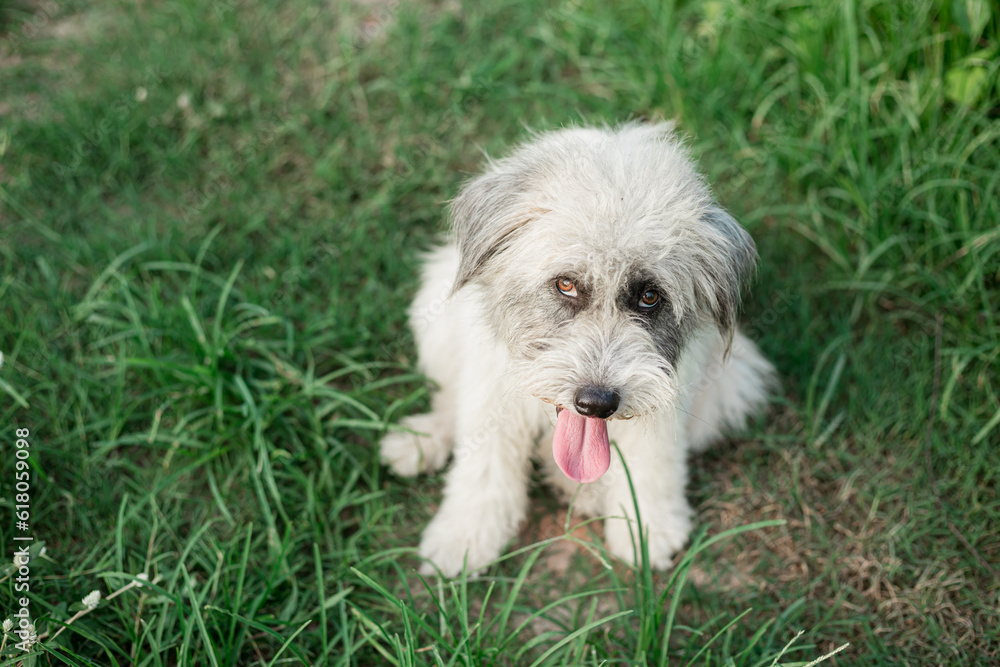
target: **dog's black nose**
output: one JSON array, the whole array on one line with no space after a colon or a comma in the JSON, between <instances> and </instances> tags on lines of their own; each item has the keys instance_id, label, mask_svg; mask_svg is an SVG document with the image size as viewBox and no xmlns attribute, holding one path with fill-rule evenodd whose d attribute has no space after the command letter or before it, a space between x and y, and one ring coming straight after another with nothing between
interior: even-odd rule
<instances>
[{"instance_id":1,"label":"dog's black nose","mask_svg":"<svg viewBox=\"0 0 1000 667\"><path fill-rule=\"evenodd\" d=\"M617 410L620 400L619 392L607 388L594 386L585 386L578 391L575 398L575 405L578 412L582 415L589 417L608 418Z\"/></svg>"}]
</instances>

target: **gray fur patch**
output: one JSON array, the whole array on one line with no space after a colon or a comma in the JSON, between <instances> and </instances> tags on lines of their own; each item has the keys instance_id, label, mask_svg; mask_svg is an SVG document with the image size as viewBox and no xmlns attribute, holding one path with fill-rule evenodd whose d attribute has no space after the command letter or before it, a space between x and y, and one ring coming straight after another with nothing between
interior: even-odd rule
<instances>
[{"instance_id":1,"label":"gray fur patch","mask_svg":"<svg viewBox=\"0 0 1000 667\"><path fill-rule=\"evenodd\" d=\"M736 324L743 287L748 283L755 269L758 257L752 237L723 209L715 207L705 215L705 221L720 231L726 242L721 246L722 261L706 262L703 268L710 277L714 287L714 292L708 306L718 327L727 337L731 335Z\"/></svg>"}]
</instances>

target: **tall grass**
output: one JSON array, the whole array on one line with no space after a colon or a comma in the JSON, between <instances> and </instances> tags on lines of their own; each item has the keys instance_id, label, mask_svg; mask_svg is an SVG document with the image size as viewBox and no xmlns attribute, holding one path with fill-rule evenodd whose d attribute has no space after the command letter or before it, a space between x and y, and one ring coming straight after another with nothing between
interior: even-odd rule
<instances>
[{"instance_id":1,"label":"tall grass","mask_svg":"<svg viewBox=\"0 0 1000 667\"><path fill-rule=\"evenodd\" d=\"M1000 441L997 300L1000 278L997 13L987 2L674 2L600 3L589 0L456 6L245 4L221 1L205 4L0 3L0 443L11 444L16 428L31 429L32 548L30 608L41 642L25 657L6 636L0 664L239 665L805 664L849 643L830 663L987 664L997 650L998 448ZM403 415L425 408L430 388L416 375L403 313L415 289L419 251L441 234L444 203L468 174L534 129L637 118L677 118L720 200L754 233L763 263L743 321L782 372L785 391L747 435L694 461L691 489L701 531L670 573L632 571L607 559L596 536L575 554L566 575L552 574L544 556L577 533L526 536L480 579L421 580L413 547L439 496L440 476L409 482L387 477L375 453L377 438ZM14 613L20 596L13 564L0 568L0 612ZM13 479L14 458L0 458L0 490ZM95 588L105 597L91 612L80 601ZM11 546L15 528L0 520L0 542Z\"/></svg>"}]
</instances>

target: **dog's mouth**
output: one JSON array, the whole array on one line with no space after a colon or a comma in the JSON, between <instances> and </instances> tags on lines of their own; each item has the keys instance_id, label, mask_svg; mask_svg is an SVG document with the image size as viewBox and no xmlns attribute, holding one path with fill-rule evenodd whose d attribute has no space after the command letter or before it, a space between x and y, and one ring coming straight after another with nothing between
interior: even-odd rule
<instances>
[{"instance_id":1,"label":"dog's mouth","mask_svg":"<svg viewBox=\"0 0 1000 667\"><path fill-rule=\"evenodd\" d=\"M585 417L557 406L556 410L557 420L553 444L553 452L554 458L561 471L569 478L580 483L588 483L598 480L610 467L610 443L607 430L607 420L595 417Z\"/></svg>"}]
</instances>

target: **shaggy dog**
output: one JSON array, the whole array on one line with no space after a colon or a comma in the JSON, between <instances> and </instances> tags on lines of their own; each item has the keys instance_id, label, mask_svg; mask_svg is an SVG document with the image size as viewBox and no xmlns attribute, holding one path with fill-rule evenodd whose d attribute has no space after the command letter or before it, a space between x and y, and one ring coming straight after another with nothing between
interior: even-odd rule
<instances>
[{"instance_id":1,"label":"shaggy dog","mask_svg":"<svg viewBox=\"0 0 1000 667\"><path fill-rule=\"evenodd\" d=\"M637 505L647 540L650 566L664 569L687 540L693 515L685 496L688 453L704 448L763 408L775 369L736 327L741 288L754 269L757 256L751 236L715 202L670 124L631 124L614 129L574 128L540 134L466 184L450 207L454 237L427 257L420 290L410 311L422 371L439 385L430 413L410 417L381 441L381 459L402 477L437 470L454 454L440 509L421 537L420 554L446 577L481 569L500 555L526 515L532 460L538 461L549 481L587 515L605 517L605 541L612 555L637 562Z\"/></svg>"}]
</instances>

